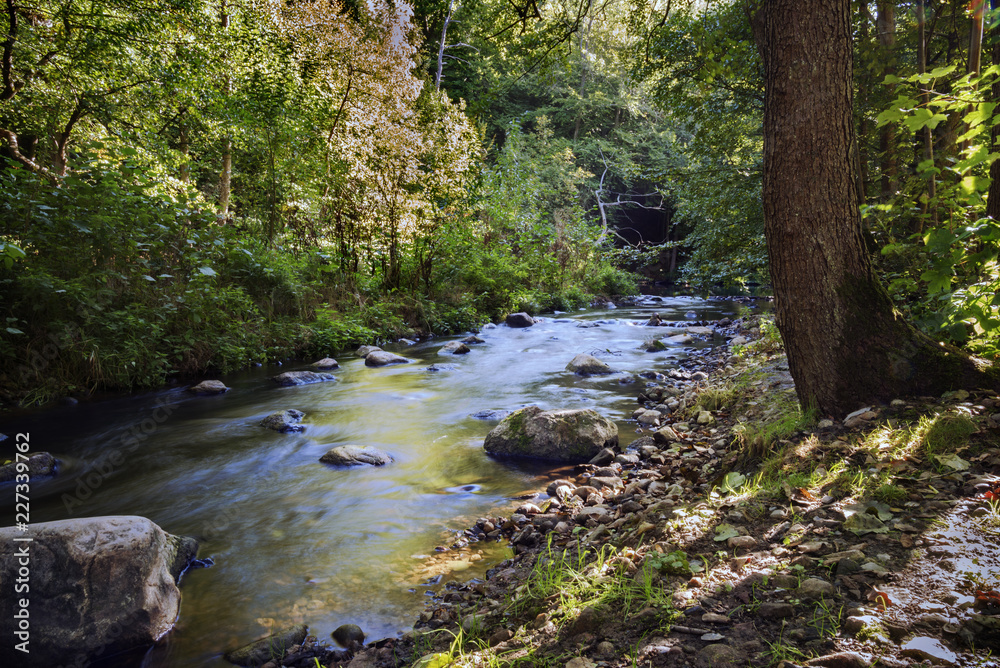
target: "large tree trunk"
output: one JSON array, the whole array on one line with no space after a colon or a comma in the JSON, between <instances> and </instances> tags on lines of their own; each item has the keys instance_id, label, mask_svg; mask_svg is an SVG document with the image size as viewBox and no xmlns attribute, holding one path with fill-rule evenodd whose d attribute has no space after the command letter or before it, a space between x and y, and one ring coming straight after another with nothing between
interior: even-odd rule
<instances>
[{"instance_id":1,"label":"large tree trunk","mask_svg":"<svg viewBox=\"0 0 1000 668\"><path fill-rule=\"evenodd\" d=\"M864 244L853 173L852 64L850 0L764 0L754 19L754 33L765 64L763 201L776 315L801 406L839 417L869 402L909 394L935 394L957 386L997 383L995 369L988 379L978 363L954 348L946 348L914 330L894 310L889 297L875 276Z\"/></svg>"}]
</instances>

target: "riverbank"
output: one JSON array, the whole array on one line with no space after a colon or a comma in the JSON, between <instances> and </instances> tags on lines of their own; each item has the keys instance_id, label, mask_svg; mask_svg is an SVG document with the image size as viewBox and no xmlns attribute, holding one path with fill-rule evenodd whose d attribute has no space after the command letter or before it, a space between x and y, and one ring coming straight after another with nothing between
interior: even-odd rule
<instances>
[{"instance_id":1,"label":"riverbank","mask_svg":"<svg viewBox=\"0 0 1000 668\"><path fill-rule=\"evenodd\" d=\"M485 581L451 582L423 613L413 633L366 647L348 664L354 668L377 666L555 666L571 668L643 666L900 665L988 665L988 655L1000 646L1000 511L995 501L1000 481L1000 401L995 392L897 399L887 406L873 406L840 422L807 419L797 411L790 377L776 337L767 324L745 319L737 324L748 343L701 361L701 369L651 381L640 399L647 408L677 401L673 411L610 461L584 465L508 516L484 518L467 532L465 540L487 539L497 530L517 554L490 570Z\"/></svg>"}]
</instances>

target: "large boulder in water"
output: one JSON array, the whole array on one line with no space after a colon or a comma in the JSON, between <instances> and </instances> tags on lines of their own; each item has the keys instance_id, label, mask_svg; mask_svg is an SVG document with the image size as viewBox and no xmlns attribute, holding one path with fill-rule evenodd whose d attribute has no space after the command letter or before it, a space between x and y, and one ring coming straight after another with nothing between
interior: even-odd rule
<instances>
[{"instance_id":1,"label":"large boulder in water","mask_svg":"<svg viewBox=\"0 0 1000 668\"><path fill-rule=\"evenodd\" d=\"M393 458L385 452L371 446L343 445L331 449L320 458L321 462L337 466L347 466L364 465L381 466L392 462Z\"/></svg>"},{"instance_id":2,"label":"large boulder in water","mask_svg":"<svg viewBox=\"0 0 1000 668\"><path fill-rule=\"evenodd\" d=\"M484 447L489 454L507 457L524 457L577 463L588 462L604 448L618 446L618 429L615 423L603 417L591 409L572 409L543 411L539 406L529 406L513 413L502 420L486 437Z\"/></svg>"},{"instance_id":3,"label":"large boulder in water","mask_svg":"<svg viewBox=\"0 0 1000 668\"><path fill-rule=\"evenodd\" d=\"M181 603L176 580L194 556L198 545L193 539L170 535L146 518L134 516L105 516L32 524L23 532L14 527L0 528L0 580L11 588L0 599L0 633L5 640L0 646L0 665L21 667L87 664L98 658L131 651L143 651L172 629ZM30 592L15 593L15 577L29 577ZM30 616L23 624L17 615L24 609ZM24 641L27 654L15 647ZM17 634L27 626L27 632L22 638ZM30 604L26 609L20 605L25 599Z\"/></svg>"},{"instance_id":4,"label":"large boulder in water","mask_svg":"<svg viewBox=\"0 0 1000 668\"><path fill-rule=\"evenodd\" d=\"M305 415L304 412L294 409L288 409L273 413L264 418L260 423L261 426L283 433L304 431L305 427L299 423Z\"/></svg>"},{"instance_id":5,"label":"large boulder in water","mask_svg":"<svg viewBox=\"0 0 1000 668\"><path fill-rule=\"evenodd\" d=\"M282 386L294 386L313 383L331 381L337 381L336 377L330 373L307 371L289 371L272 377L272 380Z\"/></svg>"},{"instance_id":6,"label":"large boulder in water","mask_svg":"<svg viewBox=\"0 0 1000 668\"><path fill-rule=\"evenodd\" d=\"M28 481L32 482L40 478L56 474L57 460L53 455L47 452L38 452L29 456L26 462L20 462L27 467L27 471L21 471L29 476ZM17 468L19 462L13 461L0 467L0 483L16 481L18 472Z\"/></svg>"},{"instance_id":7,"label":"large boulder in water","mask_svg":"<svg viewBox=\"0 0 1000 668\"><path fill-rule=\"evenodd\" d=\"M361 345L355 352L356 356L363 358L365 358L373 352L381 351L382 349L380 347L371 345Z\"/></svg>"},{"instance_id":8,"label":"large boulder in water","mask_svg":"<svg viewBox=\"0 0 1000 668\"><path fill-rule=\"evenodd\" d=\"M535 324L535 320L528 314L524 312L517 313L508 314L505 321L508 327L517 328L522 328L529 327Z\"/></svg>"},{"instance_id":9,"label":"large boulder in water","mask_svg":"<svg viewBox=\"0 0 1000 668\"><path fill-rule=\"evenodd\" d=\"M453 354L457 355L469 353L471 349L461 341L451 341L438 350L438 354Z\"/></svg>"},{"instance_id":10,"label":"large boulder in water","mask_svg":"<svg viewBox=\"0 0 1000 668\"><path fill-rule=\"evenodd\" d=\"M602 375L612 373L612 369L604 362L591 355L582 353L575 356L567 365L566 369L580 375Z\"/></svg>"},{"instance_id":11,"label":"large boulder in water","mask_svg":"<svg viewBox=\"0 0 1000 668\"><path fill-rule=\"evenodd\" d=\"M389 365L410 363L409 359L393 353L381 350L377 350L368 354L365 358L365 365L371 367L380 367Z\"/></svg>"}]
</instances>

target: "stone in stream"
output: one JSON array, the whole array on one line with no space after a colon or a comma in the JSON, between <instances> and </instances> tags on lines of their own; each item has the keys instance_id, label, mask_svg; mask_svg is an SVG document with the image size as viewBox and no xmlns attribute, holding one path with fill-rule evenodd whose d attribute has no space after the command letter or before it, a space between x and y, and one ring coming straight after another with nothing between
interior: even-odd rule
<instances>
[{"instance_id":1,"label":"stone in stream","mask_svg":"<svg viewBox=\"0 0 1000 668\"><path fill-rule=\"evenodd\" d=\"M260 423L261 426L283 433L304 431L304 425L299 424L305 415L303 412L295 409L288 409L273 413L264 418Z\"/></svg>"},{"instance_id":2,"label":"stone in stream","mask_svg":"<svg viewBox=\"0 0 1000 668\"><path fill-rule=\"evenodd\" d=\"M57 461L55 457L47 452L38 452L29 456L26 462L20 462L27 465L27 473L29 477L29 482L33 482L37 479L42 477L55 475L57 467ZM0 466L0 483L3 483L15 481L18 474L17 467L19 462L12 461L6 465Z\"/></svg>"},{"instance_id":3,"label":"stone in stream","mask_svg":"<svg viewBox=\"0 0 1000 668\"><path fill-rule=\"evenodd\" d=\"M471 349L461 341L453 341L446 344L439 349L438 354L453 354L457 355L470 353Z\"/></svg>"},{"instance_id":4,"label":"stone in stream","mask_svg":"<svg viewBox=\"0 0 1000 668\"><path fill-rule=\"evenodd\" d=\"M345 624L340 626L332 632L331 636L342 648L354 650L364 645L365 635L360 627L354 624Z\"/></svg>"},{"instance_id":5,"label":"stone in stream","mask_svg":"<svg viewBox=\"0 0 1000 668\"><path fill-rule=\"evenodd\" d=\"M199 395L215 395L227 392L230 389L218 380L204 380L198 384L187 389L190 392Z\"/></svg>"},{"instance_id":6,"label":"stone in stream","mask_svg":"<svg viewBox=\"0 0 1000 668\"><path fill-rule=\"evenodd\" d=\"M464 338L460 342L467 344L481 344L486 342L485 340L475 335L471 335Z\"/></svg>"},{"instance_id":7,"label":"stone in stream","mask_svg":"<svg viewBox=\"0 0 1000 668\"><path fill-rule=\"evenodd\" d=\"M469 417L479 420L492 421L498 421L508 416L511 412L504 410L482 410L469 415Z\"/></svg>"},{"instance_id":8,"label":"stone in stream","mask_svg":"<svg viewBox=\"0 0 1000 668\"><path fill-rule=\"evenodd\" d=\"M488 454L504 457L520 457L579 463L588 462L604 448L616 448L618 444L618 426L591 409L569 409L543 411L539 406L528 406L513 413L502 420L486 437L484 447Z\"/></svg>"},{"instance_id":9,"label":"stone in stream","mask_svg":"<svg viewBox=\"0 0 1000 668\"><path fill-rule=\"evenodd\" d=\"M326 357L313 363L312 366L319 369L334 369L339 368L339 363L334 358Z\"/></svg>"},{"instance_id":10,"label":"stone in stream","mask_svg":"<svg viewBox=\"0 0 1000 668\"><path fill-rule=\"evenodd\" d=\"M367 345L362 345L355 351L355 355L361 358L366 358L370 354L374 352L381 351L381 348L377 346Z\"/></svg>"},{"instance_id":11,"label":"stone in stream","mask_svg":"<svg viewBox=\"0 0 1000 668\"><path fill-rule=\"evenodd\" d=\"M517 313L508 314L505 321L508 327L517 328L522 328L529 327L535 324L535 320L528 314L524 312Z\"/></svg>"},{"instance_id":12,"label":"stone in stream","mask_svg":"<svg viewBox=\"0 0 1000 668\"><path fill-rule=\"evenodd\" d=\"M104 516L31 524L25 532L13 527L0 528L0 581L10 584L10 593L0 597L0 633L6 639L0 646L0 665L25 667L78 664L86 665L101 657L134 651L142 653L171 630L178 615L181 600L176 581L196 553L198 544L193 539L171 535L146 518L134 516ZM30 594L14 595L14 580L24 566L25 553L29 554ZM15 644L29 640L18 636L20 609L30 614L30 638L29 653L18 651ZM20 606L23 599L30 601L30 607Z\"/></svg>"},{"instance_id":13,"label":"stone in stream","mask_svg":"<svg viewBox=\"0 0 1000 668\"><path fill-rule=\"evenodd\" d=\"M385 452L371 446L343 445L331 449L320 458L320 462L338 466L347 466L364 465L381 466L392 462L393 458Z\"/></svg>"},{"instance_id":14,"label":"stone in stream","mask_svg":"<svg viewBox=\"0 0 1000 668\"><path fill-rule=\"evenodd\" d=\"M281 660L292 646L301 644L307 636L307 627L305 624L288 627L266 637L243 646L238 649L226 653L223 657L226 661L235 665L251 668L257 668L270 661L280 664Z\"/></svg>"},{"instance_id":15,"label":"stone in stream","mask_svg":"<svg viewBox=\"0 0 1000 668\"><path fill-rule=\"evenodd\" d=\"M288 371L272 377L273 381L282 386L295 386L314 383L331 381L335 381L338 379L331 374L323 372L303 371Z\"/></svg>"},{"instance_id":16,"label":"stone in stream","mask_svg":"<svg viewBox=\"0 0 1000 668\"><path fill-rule=\"evenodd\" d=\"M566 366L566 370L581 375L603 375L612 373L612 369L604 362L591 355L582 353L575 356Z\"/></svg>"},{"instance_id":17,"label":"stone in stream","mask_svg":"<svg viewBox=\"0 0 1000 668\"><path fill-rule=\"evenodd\" d=\"M365 358L365 365L371 367L379 367L391 365L408 363L411 361L406 358L387 351L377 350L368 354Z\"/></svg>"}]
</instances>

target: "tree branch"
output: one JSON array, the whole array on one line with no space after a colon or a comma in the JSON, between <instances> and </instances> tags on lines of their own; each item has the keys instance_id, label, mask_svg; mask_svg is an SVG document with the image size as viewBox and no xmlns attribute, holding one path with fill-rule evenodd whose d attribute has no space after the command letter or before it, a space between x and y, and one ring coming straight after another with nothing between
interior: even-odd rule
<instances>
[{"instance_id":1,"label":"tree branch","mask_svg":"<svg viewBox=\"0 0 1000 668\"><path fill-rule=\"evenodd\" d=\"M53 181L56 181L56 175L49 170L22 154L19 149L17 134L4 128L0 128L0 138L3 138L7 144L9 157L22 166L35 173L43 176Z\"/></svg>"},{"instance_id":2,"label":"tree branch","mask_svg":"<svg viewBox=\"0 0 1000 668\"><path fill-rule=\"evenodd\" d=\"M0 101L6 101L11 99L15 96L17 91L14 84L12 71L13 51L17 35L18 23L17 9L14 0L6 0L6 5L8 21L8 32L3 45L2 61L0 61L0 76L2 80L3 88L0 92Z\"/></svg>"}]
</instances>

